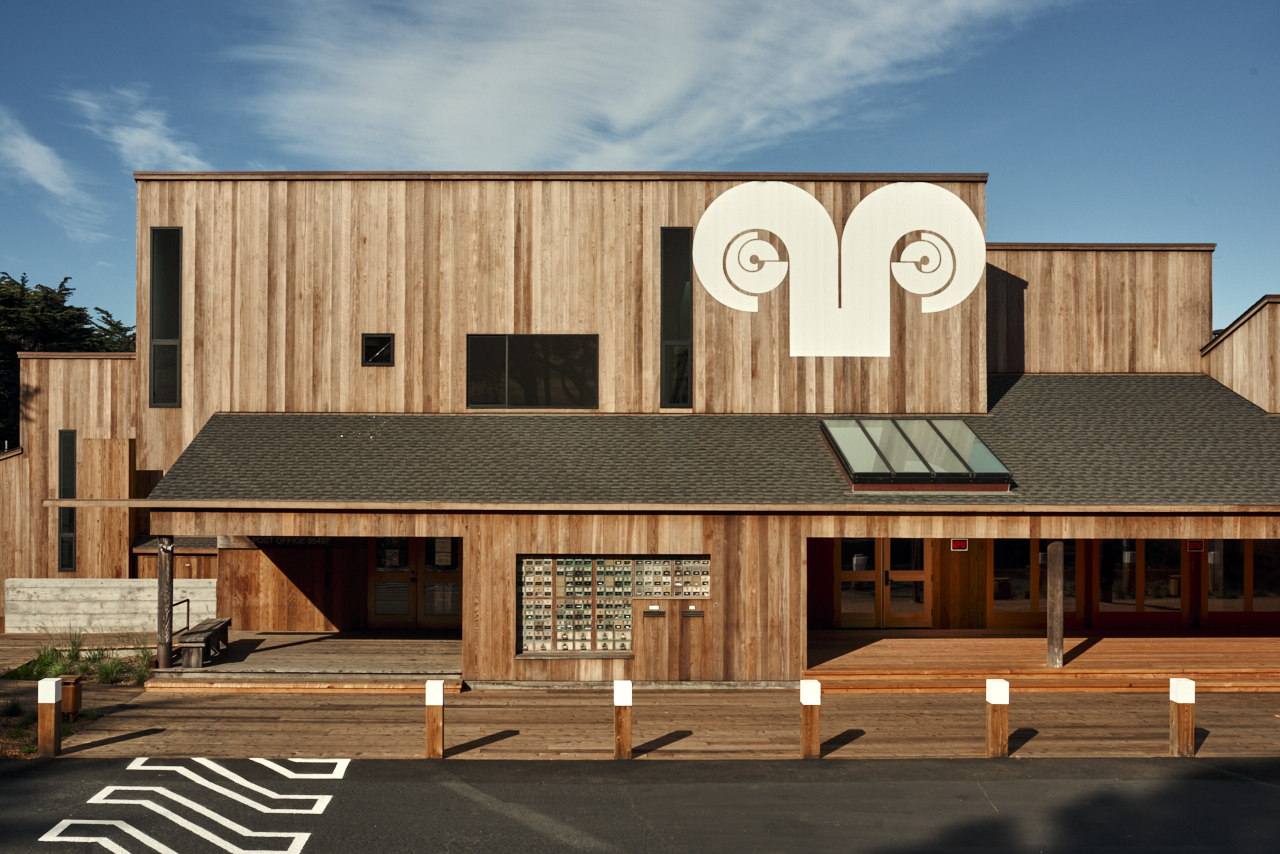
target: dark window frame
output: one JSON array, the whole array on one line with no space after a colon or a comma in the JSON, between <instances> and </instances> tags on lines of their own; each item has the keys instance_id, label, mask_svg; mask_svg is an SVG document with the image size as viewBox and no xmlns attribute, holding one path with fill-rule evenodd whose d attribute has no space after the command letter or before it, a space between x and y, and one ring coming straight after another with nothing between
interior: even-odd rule
<instances>
[{"instance_id":1,"label":"dark window frame","mask_svg":"<svg viewBox=\"0 0 1280 854\"><path fill-rule=\"evenodd\" d=\"M151 260L149 297L150 301L149 350L149 408L182 408L182 384L181 380L182 358L181 333L182 309L181 305L183 236L181 227L152 227L150 232L151 242L150 246ZM170 325L157 323L157 289L159 285L157 274L157 236L162 232L177 232L177 254L176 293L171 296L176 316L173 327L178 334L176 338L155 338L154 333L158 325ZM172 348L174 359L173 398L160 398L157 394L157 353L159 348Z\"/></svg>"},{"instance_id":2,"label":"dark window frame","mask_svg":"<svg viewBox=\"0 0 1280 854\"><path fill-rule=\"evenodd\" d=\"M467 362L466 369L466 405L468 409L513 410L539 409L552 410L582 410L591 411L599 409L599 335L594 333L503 334L479 333L466 335ZM579 405L558 403L552 404L513 404L510 398L512 339L532 339L537 338L570 338L591 339L594 346L595 355L594 376L595 396L591 402ZM502 339L504 352L501 379L502 403L474 403L471 390L472 380L472 342L477 339Z\"/></svg>"},{"instance_id":3,"label":"dark window frame","mask_svg":"<svg viewBox=\"0 0 1280 854\"><path fill-rule=\"evenodd\" d=\"M77 434L75 430L58 430L58 498L74 500L77 496L76 477ZM57 563L59 572L77 572L76 535L76 509L72 507L59 507L58 512L58 554Z\"/></svg>"},{"instance_id":4,"label":"dark window frame","mask_svg":"<svg viewBox=\"0 0 1280 854\"><path fill-rule=\"evenodd\" d=\"M361 340L361 367L395 367L395 333L362 333ZM370 338L384 338L389 339L387 347L389 361L369 361L366 356L367 352L367 343Z\"/></svg>"}]
</instances>

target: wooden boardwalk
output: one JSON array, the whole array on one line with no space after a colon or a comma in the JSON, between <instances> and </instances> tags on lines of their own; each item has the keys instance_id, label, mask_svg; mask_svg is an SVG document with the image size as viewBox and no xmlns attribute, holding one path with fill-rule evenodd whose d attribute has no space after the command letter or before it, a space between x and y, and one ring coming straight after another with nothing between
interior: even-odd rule
<instances>
[{"instance_id":1,"label":"wooden boardwalk","mask_svg":"<svg viewBox=\"0 0 1280 854\"><path fill-rule=\"evenodd\" d=\"M219 694L157 694L149 691L65 742L69 757L136 756L417 758L423 754L424 713L420 698L399 696ZM487 689L445 697L445 756L457 759L608 759L612 751L611 692L595 690ZM792 759L799 753L800 709L796 690L636 690L633 741L637 759ZM830 759L981 757L984 744L984 700L972 694L890 694L825 696L822 714L823 753ZM1014 694L1009 712L1014 757L1164 756L1168 747L1168 705L1165 697L1146 694ZM1197 703L1199 756L1280 756L1280 696L1273 693L1206 694Z\"/></svg>"},{"instance_id":2,"label":"wooden boardwalk","mask_svg":"<svg viewBox=\"0 0 1280 854\"><path fill-rule=\"evenodd\" d=\"M1065 692L1167 691L1170 676L1195 679L1198 692L1280 691L1280 637L1195 637L1079 636L1065 638L1065 666L1059 670L1046 667L1046 643L1043 636L986 636L965 632L812 632L810 640L810 666L804 676L824 682L824 692L981 692L986 678L1006 678L1014 691Z\"/></svg>"}]
</instances>

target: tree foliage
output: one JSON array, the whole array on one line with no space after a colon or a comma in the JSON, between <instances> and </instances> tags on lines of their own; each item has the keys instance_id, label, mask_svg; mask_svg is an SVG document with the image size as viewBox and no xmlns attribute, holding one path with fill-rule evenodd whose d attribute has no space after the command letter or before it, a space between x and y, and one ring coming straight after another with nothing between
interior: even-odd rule
<instances>
[{"instance_id":1,"label":"tree foliage","mask_svg":"<svg viewBox=\"0 0 1280 854\"><path fill-rule=\"evenodd\" d=\"M7 440L12 448L18 444L21 407L18 352L132 352L135 348L135 327L126 326L105 310L95 307L96 318L85 308L73 305L69 301L75 290L68 285L70 277L64 279L55 287L29 284L25 274L16 279L0 271L0 441Z\"/></svg>"}]
</instances>

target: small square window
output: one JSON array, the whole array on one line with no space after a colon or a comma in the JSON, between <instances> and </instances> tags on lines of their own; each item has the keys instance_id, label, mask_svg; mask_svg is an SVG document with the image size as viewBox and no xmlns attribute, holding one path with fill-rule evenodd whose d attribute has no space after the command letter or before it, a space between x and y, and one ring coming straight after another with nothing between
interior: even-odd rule
<instances>
[{"instance_id":1,"label":"small square window","mask_svg":"<svg viewBox=\"0 0 1280 854\"><path fill-rule=\"evenodd\" d=\"M394 334L362 334L362 366L394 366Z\"/></svg>"}]
</instances>

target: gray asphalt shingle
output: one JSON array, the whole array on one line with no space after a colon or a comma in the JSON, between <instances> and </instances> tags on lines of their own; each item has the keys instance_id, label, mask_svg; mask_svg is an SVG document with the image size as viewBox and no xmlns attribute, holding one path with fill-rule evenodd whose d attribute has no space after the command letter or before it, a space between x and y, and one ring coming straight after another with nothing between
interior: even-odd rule
<instances>
[{"instance_id":1,"label":"gray asphalt shingle","mask_svg":"<svg viewBox=\"0 0 1280 854\"><path fill-rule=\"evenodd\" d=\"M819 415L522 415L217 414L212 417L149 497L170 500L287 500L413 502L816 504L856 503L1103 504L1280 504L1280 422L1205 375L1029 375L990 377L991 414L964 419L1010 470L1016 486L1010 493L853 493L819 434Z\"/></svg>"}]
</instances>

